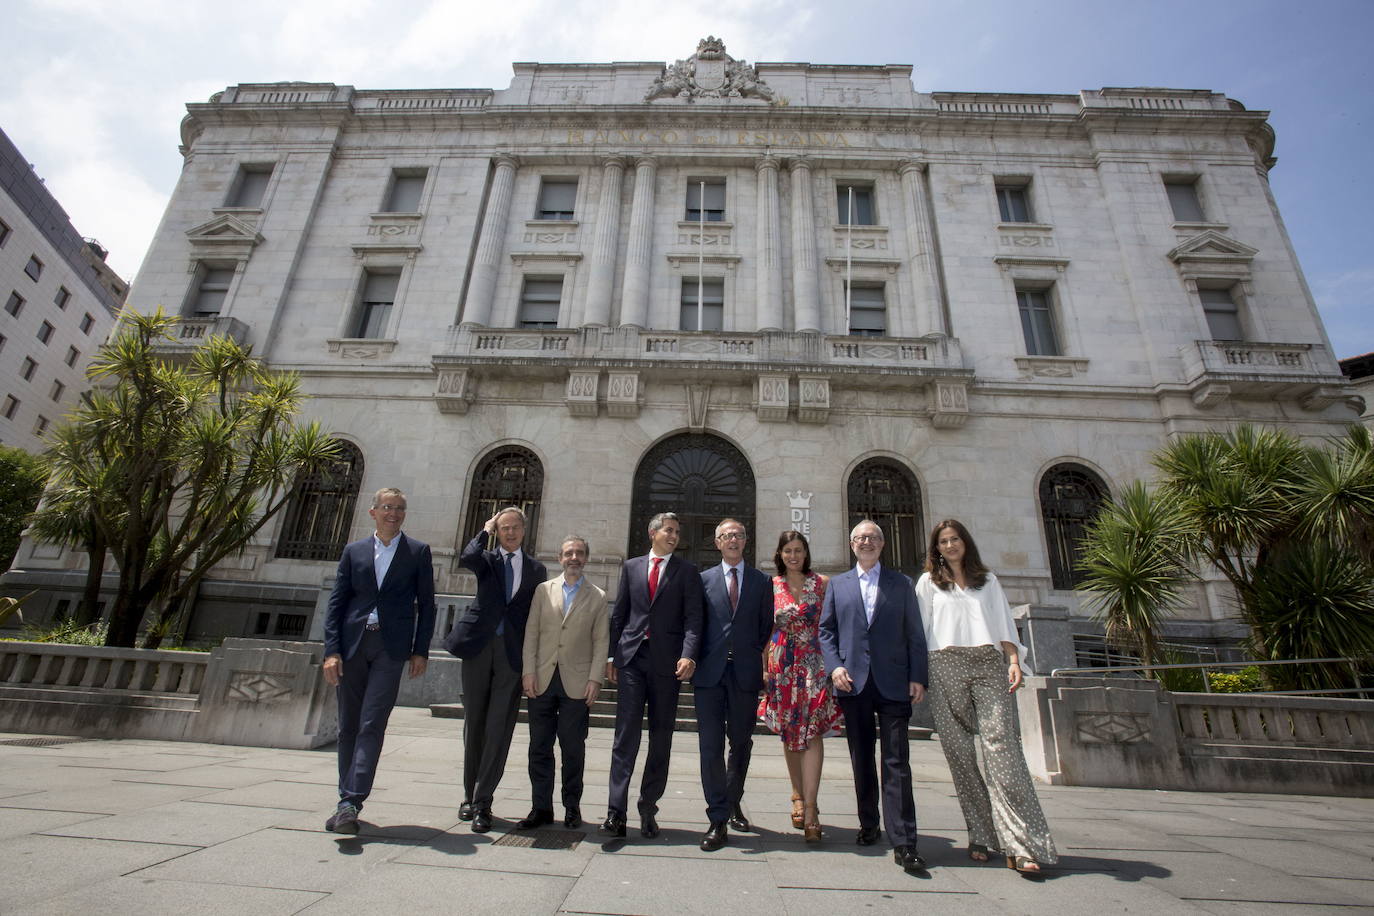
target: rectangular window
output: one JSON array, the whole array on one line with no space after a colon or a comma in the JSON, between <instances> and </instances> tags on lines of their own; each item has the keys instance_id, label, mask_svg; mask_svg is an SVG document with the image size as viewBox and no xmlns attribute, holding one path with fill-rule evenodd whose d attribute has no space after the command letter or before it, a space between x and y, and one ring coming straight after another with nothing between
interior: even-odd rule
<instances>
[{"instance_id":1,"label":"rectangular window","mask_svg":"<svg viewBox=\"0 0 1374 916\"><path fill-rule=\"evenodd\" d=\"M85 334L89 335L94 323L93 317L89 313L85 313L79 324L80 330Z\"/></svg>"},{"instance_id":2,"label":"rectangular window","mask_svg":"<svg viewBox=\"0 0 1374 916\"><path fill-rule=\"evenodd\" d=\"M75 367L80 358L81 354L79 350L73 346L69 346L65 362L70 367Z\"/></svg>"},{"instance_id":3,"label":"rectangular window","mask_svg":"<svg viewBox=\"0 0 1374 916\"><path fill-rule=\"evenodd\" d=\"M18 410L20 403L18 399L11 395L6 395L2 410L0 410L0 415L9 420L13 420Z\"/></svg>"},{"instance_id":4,"label":"rectangular window","mask_svg":"<svg viewBox=\"0 0 1374 916\"><path fill-rule=\"evenodd\" d=\"M190 313L195 317L204 318L218 316L222 309L235 272L234 268L204 266L202 270Z\"/></svg>"},{"instance_id":5,"label":"rectangular window","mask_svg":"<svg viewBox=\"0 0 1374 916\"><path fill-rule=\"evenodd\" d=\"M31 381L39 364L31 358L26 356L23 361L21 371L21 377L26 381Z\"/></svg>"},{"instance_id":6,"label":"rectangular window","mask_svg":"<svg viewBox=\"0 0 1374 916\"><path fill-rule=\"evenodd\" d=\"M60 310L65 310L72 294L63 286L59 286L54 298L54 303Z\"/></svg>"},{"instance_id":7,"label":"rectangular window","mask_svg":"<svg viewBox=\"0 0 1374 916\"><path fill-rule=\"evenodd\" d=\"M65 384L59 380L55 380L50 391L50 398L54 401L59 403L65 392Z\"/></svg>"},{"instance_id":8,"label":"rectangular window","mask_svg":"<svg viewBox=\"0 0 1374 916\"><path fill-rule=\"evenodd\" d=\"M838 224L849 225L852 211L852 225L876 225L873 202L873 186L850 183L837 183L837 202Z\"/></svg>"},{"instance_id":9,"label":"rectangular window","mask_svg":"<svg viewBox=\"0 0 1374 916\"><path fill-rule=\"evenodd\" d=\"M34 435L40 436L44 435L49 425L49 421L46 417L39 415L35 423L33 431Z\"/></svg>"},{"instance_id":10,"label":"rectangular window","mask_svg":"<svg viewBox=\"0 0 1374 916\"><path fill-rule=\"evenodd\" d=\"M685 220L716 222L723 221L725 217L725 182L721 179L706 179L689 179L687 187Z\"/></svg>"},{"instance_id":11,"label":"rectangular window","mask_svg":"<svg viewBox=\"0 0 1374 916\"><path fill-rule=\"evenodd\" d=\"M399 278L399 273L367 272L365 279L355 337L381 339L386 337L390 315L395 301Z\"/></svg>"},{"instance_id":12,"label":"rectangular window","mask_svg":"<svg viewBox=\"0 0 1374 916\"><path fill-rule=\"evenodd\" d=\"M16 292L12 291L8 299L5 309L10 315L17 318L22 310L26 300Z\"/></svg>"},{"instance_id":13,"label":"rectangular window","mask_svg":"<svg viewBox=\"0 0 1374 916\"><path fill-rule=\"evenodd\" d=\"M226 206L242 208L260 208L273 170L273 165L251 164L253 165L241 165L231 193L226 202Z\"/></svg>"},{"instance_id":14,"label":"rectangular window","mask_svg":"<svg viewBox=\"0 0 1374 916\"><path fill-rule=\"evenodd\" d=\"M384 212L411 213L418 212L422 193L427 175L427 169L395 169L392 174L391 185L383 208Z\"/></svg>"},{"instance_id":15,"label":"rectangular window","mask_svg":"<svg viewBox=\"0 0 1374 916\"><path fill-rule=\"evenodd\" d=\"M54 331L54 327L47 321L43 321L41 324L36 336L39 341L46 345L49 341Z\"/></svg>"},{"instance_id":16,"label":"rectangular window","mask_svg":"<svg viewBox=\"0 0 1374 916\"><path fill-rule=\"evenodd\" d=\"M577 188L577 181L573 179L553 179L545 178L541 182L536 218L542 220L573 220L574 212Z\"/></svg>"},{"instance_id":17,"label":"rectangular window","mask_svg":"<svg viewBox=\"0 0 1374 916\"><path fill-rule=\"evenodd\" d=\"M2 248L7 241L11 233L10 226L0 219L0 246Z\"/></svg>"},{"instance_id":18,"label":"rectangular window","mask_svg":"<svg viewBox=\"0 0 1374 916\"><path fill-rule=\"evenodd\" d=\"M553 328L558 326L559 309L561 300L563 281L562 277L537 279L527 277L524 281L520 303L518 325L524 328Z\"/></svg>"},{"instance_id":19,"label":"rectangular window","mask_svg":"<svg viewBox=\"0 0 1374 916\"><path fill-rule=\"evenodd\" d=\"M24 269L25 273L34 281L38 281L42 273L44 267L43 262L35 256L31 255Z\"/></svg>"},{"instance_id":20,"label":"rectangular window","mask_svg":"<svg viewBox=\"0 0 1374 916\"><path fill-rule=\"evenodd\" d=\"M886 321L885 290L883 284L855 284L851 289L849 299L849 336L884 336L886 332Z\"/></svg>"},{"instance_id":21,"label":"rectangular window","mask_svg":"<svg viewBox=\"0 0 1374 916\"><path fill-rule=\"evenodd\" d=\"M1053 319L1050 289L1023 289L1016 292L1027 355L1062 356Z\"/></svg>"},{"instance_id":22,"label":"rectangular window","mask_svg":"<svg viewBox=\"0 0 1374 916\"><path fill-rule=\"evenodd\" d=\"M995 186L999 209L1000 221L1005 222L1033 222L1029 202L1028 183L998 182Z\"/></svg>"},{"instance_id":23,"label":"rectangular window","mask_svg":"<svg viewBox=\"0 0 1374 916\"><path fill-rule=\"evenodd\" d=\"M703 278L699 288L697 278L684 278L681 286L680 329L690 331L719 331L723 329L724 293L724 281L720 278Z\"/></svg>"},{"instance_id":24,"label":"rectangular window","mask_svg":"<svg viewBox=\"0 0 1374 916\"><path fill-rule=\"evenodd\" d=\"M1165 179L1164 184L1172 210L1175 222L1204 222L1205 218L1197 188L1197 179Z\"/></svg>"},{"instance_id":25,"label":"rectangular window","mask_svg":"<svg viewBox=\"0 0 1374 916\"><path fill-rule=\"evenodd\" d=\"M1211 335L1214 340L1240 341L1244 339L1238 308L1230 289L1212 289L1199 289L1199 294Z\"/></svg>"}]
</instances>

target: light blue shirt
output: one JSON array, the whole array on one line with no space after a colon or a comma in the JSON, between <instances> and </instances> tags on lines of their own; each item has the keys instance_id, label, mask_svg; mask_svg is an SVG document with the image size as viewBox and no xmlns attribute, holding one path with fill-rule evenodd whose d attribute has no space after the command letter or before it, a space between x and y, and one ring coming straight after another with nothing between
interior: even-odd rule
<instances>
[{"instance_id":1,"label":"light blue shirt","mask_svg":"<svg viewBox=\"0 0 1374 916\"><path fill-rule=\"evenodd\" d=\"M856 564L855 571L859 578L866 616L867 623L871 625L876 605L876 600L878 596L878 586L881 570L881 563L875 563L866 573Z\"/></svg>"},{"instance_id":2,"label":"light blue shirt","mask_svg":"<svg viewBox=\"0 0 1374 916\"><path fill-rule=\"evenodd\" d=\"M579 578L576 583L569 584L565 577L562 584L563 604L563 615L566 617L573 601L584 580L583 578Z\"/></svg>"},{"instance_id":3,"label":"light blue shirt","mask_svg":"<svg viewBox=\"0 0 1374 916\"><path fill-rule=\"evenodd\" d=\"M374 533L374 569L376 577L376 583L379 591L396 553L400 538L399 531L389 546L383 543L379 537ZM378 609L374 607L370 612L367 621L369 625L379 625Z\"/></svg>"}]
</instances>

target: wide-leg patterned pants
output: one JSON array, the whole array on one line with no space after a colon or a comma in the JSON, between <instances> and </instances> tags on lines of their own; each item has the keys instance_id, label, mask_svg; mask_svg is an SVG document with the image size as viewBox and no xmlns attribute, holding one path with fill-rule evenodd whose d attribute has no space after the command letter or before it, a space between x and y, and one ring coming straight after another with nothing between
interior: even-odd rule
<instances>
[{"instance_id":1,"label":"wide-leg patterned pants","mask_svg":"<svg viewBox=\"0 0 1374 916\"><path fill-rule=\"evenodd\" d=\"M941 746L951 771L971 842L1014 856L1026 856L1046 865L1057 861L1057 853L1026 765L1016 724L1015 702L1008 690L1007 666L999 646L949 647L929 654L930 704ZM974 738L976 734L982 749L986 776L979 770Z\"/></svg>"}]
</instances>

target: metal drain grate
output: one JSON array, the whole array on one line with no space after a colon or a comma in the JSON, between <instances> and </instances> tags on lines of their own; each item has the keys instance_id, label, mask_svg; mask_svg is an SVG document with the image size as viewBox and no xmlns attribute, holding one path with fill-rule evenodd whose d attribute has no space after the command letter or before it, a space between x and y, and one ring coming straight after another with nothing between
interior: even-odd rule
<instances>
[{"instance_id":1,"label":"metal drain grate","mask_svg":"<svg viewBox=\"0 0 1374 916\"><path fill-rule=\"evenodd\" d=\"M587 835L580 831L552 830L536 830L523 833L507 833L492 844L498 846L552 850L573 850Z\"/></svg>"},{"instance_id":2,"label":"metal drain grate","mask_svg":"<svg viewBox=\"0 0 1374 916\"><path fill-rule=\"evenodd\" d=\"M88 739L76 737L33 737L31 738L24 738L0 740L0 746L35 747L54 747L83 742Z\"/></svg>"}]
</instances>

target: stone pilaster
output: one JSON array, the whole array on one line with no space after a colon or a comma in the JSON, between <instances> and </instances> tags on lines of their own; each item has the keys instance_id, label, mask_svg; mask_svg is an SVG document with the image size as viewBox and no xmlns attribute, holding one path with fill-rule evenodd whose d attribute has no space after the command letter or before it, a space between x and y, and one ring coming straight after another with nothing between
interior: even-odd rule
<instances>
[{"instance_id":1,"label":"stone pilaster","mask_svg":"<svg viewBox=\"0 0 1374 916\"><path fill-rule=\"evenodd\" d=\"M794 325L797 331L821 331L818 266L816 252L815 217L812 205L810 163L802 158L791 162L791 235L793 271Z\"/></svg>"},{"instance_id":2,"label":"stone pilaster","mask_svg":"<svg viewBox=\"0 0 1374 916\"><path fill-rule=\"evenodd\" d=\"M933 333L949 334L938 254L938 246L930 209L925 163L905 159L898 167L902 190L902 199L908 231L911 294L918 326L914 328L894 328L894 332L907 336L921 336Z\"/></svg>"},{"instance_id":3,"label":"stone pilaster","mask_svg":"<svg viewBox=\"0 0 1374 916\"><path fill-rule=\"evenodd\" d=\"M611 307L625 163L621 158L609 158L603 165L602 181L590 264L586 299L581 322L582 326L607 326L610 321Z\"/></svg>"},{"instance_id":4,"label":"stone pilaster","mask_svg":"<svg viewBox=\"0 0 1374 916\"><path fill-rule=\"evenodd\" d=\"M780 216L778 185L779 162L770 155L757 162L757 291L754 327L762 331L777 331L783 328Z\"/></svg>"},{"instance_id":5,"label":"stone pilaster","mask_svg":"<svg viewBox=\"0 0 1374 916\"><path fill-rule=\"evenodd\" d=\"M654 215L654 186L656 178L656 164L652 158L640 158L636 164L635 186L630 221L630 229L622 291L620 325L644 328L648 327L649 291L652 251L652 238Z\"/></svg>"},{"instance_id":6,"label":"stone pilaster","mask_svg":"<svg viewBox=\"0 0 1374 916\"><path fill-rule=\"evenodd\" d=\"M486 327L490 325L496 282L504 249L515 175L518 165L514 159L502 157L497 160L495 173L483 223L461 324Z\"/></svg>"}]
</instances>

